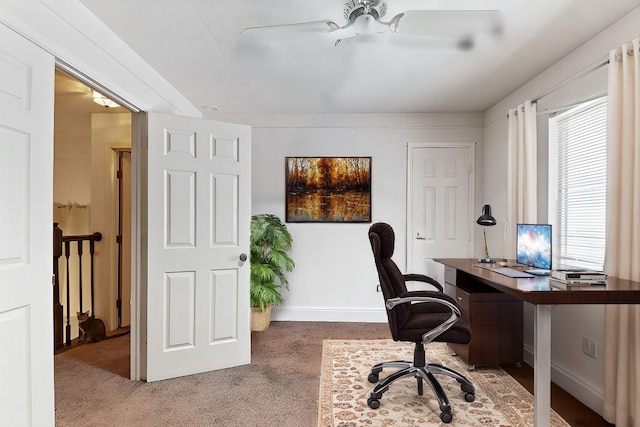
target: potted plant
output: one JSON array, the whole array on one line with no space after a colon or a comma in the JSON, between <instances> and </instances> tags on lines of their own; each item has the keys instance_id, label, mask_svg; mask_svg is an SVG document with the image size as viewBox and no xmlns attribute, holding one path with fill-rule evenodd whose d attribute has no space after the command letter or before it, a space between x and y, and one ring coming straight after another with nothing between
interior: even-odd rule
<instances>
[{"instance_id":1,"label":"potted plant","mask_svg":"<svg viewBox=\"0 0 640 427\"><path fill-rule=\"evenodd\" d=\"M293 270L295 263L288 255L292 245L292 238L285 225L277 216L269 214L252 215L250 231L250 301L252 310L251 317L251 331L264 331L270 323L271 307L282 303L283 299L280 293L280 288L288 289L288 283L285 273Z\"/></svg>"}]
</instances>

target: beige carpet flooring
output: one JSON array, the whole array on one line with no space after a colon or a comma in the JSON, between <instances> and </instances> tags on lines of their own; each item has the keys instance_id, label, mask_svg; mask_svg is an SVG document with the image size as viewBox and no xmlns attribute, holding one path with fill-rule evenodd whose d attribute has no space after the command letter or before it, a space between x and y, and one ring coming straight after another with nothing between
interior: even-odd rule
<instances>
[{"instance_id":1,"label":"beige carpet flooring","mask_svg":"<svg viewBox=\"0 0 640 427\"><path fill-rule=\"evenodd\" d=\"M363 338L389 338L388 325L381 324L345 323L347 324L273 322L267 331L252 333L252 364L240 367L151 383L128 381L128 336L83 345L55 356L56 426L210 426L233 427L237 426L294 427L314 426L317 422L319 379L323 339L330 338L354 339Z\"/></svg>"},{"instance_id":2,"label":"beige carpet flooring","mask_svg":"<svg viewBox=\"0 0 640 427\"><path fill-rule=\"evenodd\" d=\"M56 426L215 426L226 427L245 426L312 427L317 425L319 382L323 339L389 339L388 324L292 322L273 322L267 331L252 334L252 365L152 383L129 381L129 335L98 343L84 344L55 356ZM560 390L554 390L551 397L554 402L560 397L560 406L554 408L573 426L585 426L608 425L600 417ZM531 383L532 369L525 365L521 368L513 366L504 368L522 383Z\"/></svg>"}]
</instances>

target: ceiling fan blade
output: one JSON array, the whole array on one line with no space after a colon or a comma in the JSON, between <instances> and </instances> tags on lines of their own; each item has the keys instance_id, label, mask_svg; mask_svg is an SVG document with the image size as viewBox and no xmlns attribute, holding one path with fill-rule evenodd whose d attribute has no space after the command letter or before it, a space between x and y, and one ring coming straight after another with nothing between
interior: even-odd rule
<instances>
[{"instance_id":1,"label":"ceiling fan blade","mask_svg":"<svg viewBox=\"0 0 640 427\"><path fill-rule=\"evenodd\" d=\"M389 33L365 34L357 34L353 36L336 39L335 46L376 45L381 45L385 44L400 48L408 47L411 48L425 48L445 50L471 51L474 46L474 41L472 37L468 36L424 36L406 35L402 33L398 33L388 32Z\"/></svg>"},{"instance_id":2,"label":"ceiling fan blade","mask_svg":"<svg viewBox=\"0 0 640 427\"><path fill-rule=\"evenodd\" d=\"M392 43L399 47L426 48L444 50L456 50L465 52L473 49L475 45L475 41L473 37L469 36L422 36L406 35L399 33L392 38Z\"/></svg>"},{"instance_id":3,"label":"ceiling fan blade","mask_svg":"<svg viewBox=\"0 0 640 427\"><path fill-rule=\"evenodd\" d=\"M341 45L342 46L347 46L351 45L370 42L374 42L378 39L375 34L357 34L352 36L340 38L335 41L335 46Z\"/></svg>"},{"instance_id":4,"label":"ceiling fan blade","mask_svg":"<svg viewBox=\"0 0 640 427\"><path fill-rule=\"evenodd\" d=\"M385 21L379 21L379 23L384 25L388 27L392 32L397 32L398 30L398 25L401 19L406 14L404 13L400 13L396 15L389 21L383 22Z\"/></svg>"},{"instance_id":5,"label":"ceiling fan blade","mask_svg":"<svg viewBox=\"0 0 640 427\"><path fill-rule=\"evenodd\" d=\"M457 36L484 33L497 36L501 34L502 30L502 20L500 12L496 10L412 10L406 12L401 24L398 27L398 32L403 34L421 36Z\"/></svg>"},{"instance_id":6,"label":"ceiling fan blade","mask_svg":"<svg viewBox=\"0 0 640 427\"><path fill-rule=\"evenodd\" d=\"M397 32L398 23L405 13L400 13L387 22L379 20L376 16L369 14L364 14L357 17L345 26L340 29L348 28L349 26L353 26L353 31L358 35L369 35L377 33L384 33L390 31Z\"/></svg>"},{"instance_id":7,"label":"ceiling fan blade","mask_svg":"<svg viewBox=\"0 0 640 427\"><path fill-rule=\"evenodd\" d=\"M329 33L340 29L342 28L333 21L327 20L316 21L299 23L283 24L263 26L249 27L242 30L240 34L245 35L268 36L282 36L294 34L309 33Z\"/></svg>"}]
</instances>

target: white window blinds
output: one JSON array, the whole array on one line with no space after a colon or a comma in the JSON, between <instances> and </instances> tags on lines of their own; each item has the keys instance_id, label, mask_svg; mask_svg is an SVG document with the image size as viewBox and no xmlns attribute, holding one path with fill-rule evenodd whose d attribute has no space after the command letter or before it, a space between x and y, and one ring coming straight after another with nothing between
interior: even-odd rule
<instances>
[{"instance_id":1,"label":"white window blinds","mask_svg":"<svg viewBox=\"0 0 640 427\"><path fill-rule=\"evenodd\" d=\"M557 264L602 269L604 264L605 243L606 191L606 150L607 98L604 97L581 105L550 119L550 155L556 161L550 161L550 171L555 171L555 177L550 176L550 184L555 181L555 190L550 188L550 198L557 197L556 201L550 200L551 216L554 220L555 256Z\"/></svg>"}]
</instances>

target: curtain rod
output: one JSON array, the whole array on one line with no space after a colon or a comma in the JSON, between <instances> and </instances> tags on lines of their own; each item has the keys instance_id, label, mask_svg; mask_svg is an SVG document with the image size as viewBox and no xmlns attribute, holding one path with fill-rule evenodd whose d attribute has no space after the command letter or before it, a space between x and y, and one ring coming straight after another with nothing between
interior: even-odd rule
<instances>
[{"instance_id":1,"label":"curtain rod","mask_svg":"<svg viewBox=\"0 0 640 427\"><path fill-rule=\"evenodd\" d=\"M568 77L532 99L531 103L537 103L541 99L546 96L554 92L563 86L574 80L575 80L601 68L609 64L609 57L607 56L602 59L594 64L583 69L579 71ZM507 118L509 118L509 114L507 114ZM517 115L517 109L516 112Z\"/></svg>"},{"instance_id":2,"label":"curtain rod","mask_svg":"<svg viewBox=\"0 0 640 427\"><path fill-rule=\"evenodd\" d=\"M537 103L541 99L557 90L561 87L565 85L574 80L589 74L609 64L608 54L606 58L599 61L594 65L588 67L570 76L564 80L555 85L541 94L532 99L532 103Z\"/></svg>"},{"instance_id":3,"label":"curtain rod","mask_svg":"<svg viewBox=\"0 0 640 427\"><path fill-rule=\"evenodd\" d=\"M607 95L607 91L608 90L604 89L593 94L579 101L566 105L552 109L549 109L537 111L537 115L550 115L550 117L553 117L559 113L570 109L588 102L590 102L603 97Z\"/></svg>"}]
</instances>

